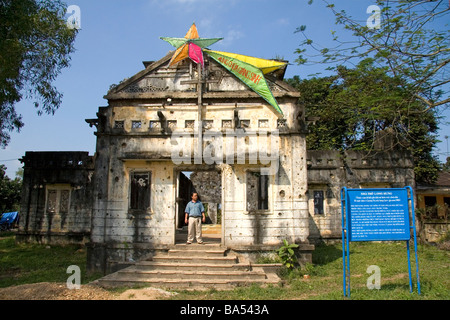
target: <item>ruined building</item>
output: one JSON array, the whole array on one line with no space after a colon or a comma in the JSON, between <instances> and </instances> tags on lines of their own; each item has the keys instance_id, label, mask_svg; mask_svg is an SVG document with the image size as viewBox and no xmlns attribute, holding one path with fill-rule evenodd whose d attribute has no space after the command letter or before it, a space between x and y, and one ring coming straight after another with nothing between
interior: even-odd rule
<instances>
[{"instance_id":1,"label":"ruined building","mask_svg":"<svg viewBox=\"0 0 450 320\"><path fill-rule=\"evenodd\" d=\"M206 55L203 68L188 59L169 67L173 51L158 61L144 63L145 69L111 89L105 97L109 105L99 108L96 118L85 120L96 129L97 148L93 157L84 152L60 153L27 152L22 160L24 165L24 182L20 226L17 241L62 242L85 243L88 249L88 269L109 272L124 262L137 261L155 250L166 249L182 240L176 235L183 226L183 212L191 191L196 190L207 207L210 222L221 225L219 239L221 246L245 253L278 249L284 239L300 245L300 251L310 262L314 239L341 237L339 191L341 187L402 186L414 184L413 166L408 157L391 153L369 160L356 152L343 155L333 152L307 152L305 138L307 133L303 106L298 104L299 93L283 81L286 66L266 75L266 80L281 112L253 91L216 60Z\"/></svg>"}]
</instances>

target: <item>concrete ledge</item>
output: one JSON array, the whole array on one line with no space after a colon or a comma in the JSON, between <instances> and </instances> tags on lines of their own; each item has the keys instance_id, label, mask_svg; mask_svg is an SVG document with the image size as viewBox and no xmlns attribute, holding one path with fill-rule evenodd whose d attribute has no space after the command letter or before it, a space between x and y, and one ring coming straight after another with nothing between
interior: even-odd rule
<instances>
[{"instance_id":1,"label":"concrete ledge","mask_svg":"<svg viewBox=\"0 0 450 320\"><path fill-rule=\"evenodd\" d=\"M258 245L238 245L228 246L229 249L237 251L275 251L279 249L282 245L283 244L271 245L266 245L262 244L260 245L256 244ZM299 246L297 250L300 251L314 251L316 247L312 244L296 244Z\"/></svg>"},{"instance_id":2,"label":"concrete ledge","mask_svg":"<svg viewBox=\"0 0 450 320\"><path fill-rule=\"evenodd\" d=\"M283 264L279 263L275 263L271 264L251 264L251 267L253 270L258 269L262 269L264 272L269 273L274 273L276 274L279 269L283 267Z\"/></svg>"},{"instance_id":3,"label":"concrete ledge","mask_svg":"<svg viewBox=\"0 0 450 320\"><path fill-rule=\"evenodd\" d=\"M36 243L43 244L62 245L77 244L81 245L85 245L89 242L90 236L90 232L53 232L49 233L45 232L30 232L18 231L16 234L16 243Z\"/></svg>"}]
</instances>

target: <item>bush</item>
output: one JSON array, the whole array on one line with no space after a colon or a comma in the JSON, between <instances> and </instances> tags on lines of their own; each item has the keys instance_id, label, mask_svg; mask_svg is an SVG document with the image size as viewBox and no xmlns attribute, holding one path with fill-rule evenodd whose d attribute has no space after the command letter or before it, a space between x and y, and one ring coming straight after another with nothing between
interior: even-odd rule
<instances>
[{"instance_id":1,"label":"bush","mask_svg":"<svg viewBox=\"0 0 450 320\"><path fill-rule=\"evenodd\" d=\"M298 244L290 244L286 241L288 240L283 240L284 245L280 248L278 250L278 255L280 258L283 264L287 269L292 270L297 264L298 266L298 260L295 254L295 253L294 249L298 248Z\"/></svg>"}]
</instances>

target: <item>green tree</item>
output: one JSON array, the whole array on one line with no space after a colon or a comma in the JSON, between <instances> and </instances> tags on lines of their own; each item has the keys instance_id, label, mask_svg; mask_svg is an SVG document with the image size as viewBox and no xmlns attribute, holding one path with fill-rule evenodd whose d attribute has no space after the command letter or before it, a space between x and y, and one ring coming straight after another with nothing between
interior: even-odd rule
<instances>
[{"instance_id":1,"label":"green tree","mask_svg":"<svg viewBox=\"0 0 450 320\"><path fill-rule=\"evenodd\" d=\"M412 154L415 164L416 180L430 182L436 180L439 167L439 161L431 154L436 141L436 133L438 129L436 112L420 100L409 101L410 89L404 82L403 78L389 76L385 68L375 67L373 59L369 58L362 61L353 69L342 66L336 67L336 74L328 77L300 80L297 76L287 81L301 92L300 103L306 107L306 117L315 117L320 119L309 126L310 133L307 137L307 148L313 150L363 150L369 152L381 149L376 144L380 142L380 135L388 133L389 143L382 145L383 150L409 150Z\"/></svg>"},{"instance_id":2,"label":"green tree","mask_svg":"<svg viewBox=\"0 0 450 320\"><path fill-rule=\"evenodd\" d=\"M22 182L21 178L17 177L13 180L8 177L5 172L7 168L3 165L0 165L0 213L11 212L18 211L20 207L21 193L22 186Z\"/></svg>"},{"instance_id":3,"label":"green tree","mask_svg":"<svg viewBox=\"0 0 450 320\"><path fill-rule=\"evenodd\" d=\"M450 157L447 157L446 160L446 162L443 166L443 171L448 172L450 172Z\"/></svg>"},{"instance_id":4,"label":"green tree","mask_svg":"<svg viewBox=\"0 0 450 320\"><path fill-rule=\"evenodd\" d=\"M374 27L366 21L357 20L343 10L338 10L334 4L322 0L325 4L334 14L336 18L336 24L342 26L351 34L350 39L343 39L340 33L332 31L332 39L336 45L329 47L322 46L306 35L306 26L299 27L296 32L301 33L305 38L296 52L299 56L297 60L299 64L309 63L311 59L319 59L315 62L329 64L331 68L355 61L356 63L368 57L375 58L379 65L386 68L390 75L402 78L410 96L405 97L412 102L416 99L421 100L427 107L423 112L441 106L447 106L450 101L449 93L450 51L449 45L450 41L450 8L448 0L378 0L374 1L380 11L372 14L379 14L379 27ZM309 0L310 4L314 1Z\"/></svg>"},{"instance_id":5,"label":"green tree","mask_svg":"<svg viewBox=\"0 0 450 320\"><path fill-rule=\"evenodd\" d=\"M32 100L39 114L53 114L60 107L62 100L62 95L53 84L62 69L69 66L70 55L74 50L74 42L77 30L67 26L64 17L66 13L66 5L59 0L0 0L0 146L5 147L11 139L9 133L15 130L20 131L24 124L21 115L16 112L15 105L24 98Z\"/></svg>"}]
</instances>

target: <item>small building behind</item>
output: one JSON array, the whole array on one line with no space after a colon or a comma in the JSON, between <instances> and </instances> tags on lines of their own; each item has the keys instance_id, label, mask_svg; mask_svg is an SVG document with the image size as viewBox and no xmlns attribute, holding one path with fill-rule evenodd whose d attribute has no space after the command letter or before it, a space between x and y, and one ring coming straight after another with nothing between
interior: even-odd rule
<instances>
[{"instance_id":1,"label":"small building behind","mask_svg":"<svg viewBox=\"0 0 450 320\"><path fill-rule=\"evenodd\" d=\"M89 242L91 226L92 198L92 178L94 171L94 158L86 152L27 152L21 160L24 169L19 226L19 230L15 237L17 242L35 242L52 244L85 243Z\"/></svg>"},{"instance_id":2,"label":"small building behind","mask_svg":"<svg viewBox=\"0 0 450 320\"><path fill-rule=\"evenodd\" d=\"M418 184L416 190L418 203L416 212L421 226L420 230L422 239L428 242L436 242L440 240L449 233L450 229L449 217L450 209L450 172L440 172L437 181L433 184Z\"/></svg>"},{"instance_id":3,"label":"small building behind","mask_svg":"<svg viewBox=\"0 0 450 320\"><path fill-rule=\"evenodd\" d=\"M362 151L347 151L342 153L338 151L308 150L307 155L308 187L308 206L310 217L310 241L314 243L322 241L342 240L342 228L340 191L344 187L355 189L360 188L402 188L406 186L415 187L414 165L411 154L404 150L395 150L385 151L380 149L374 152Z\"/></svg>"}]
</instances>

